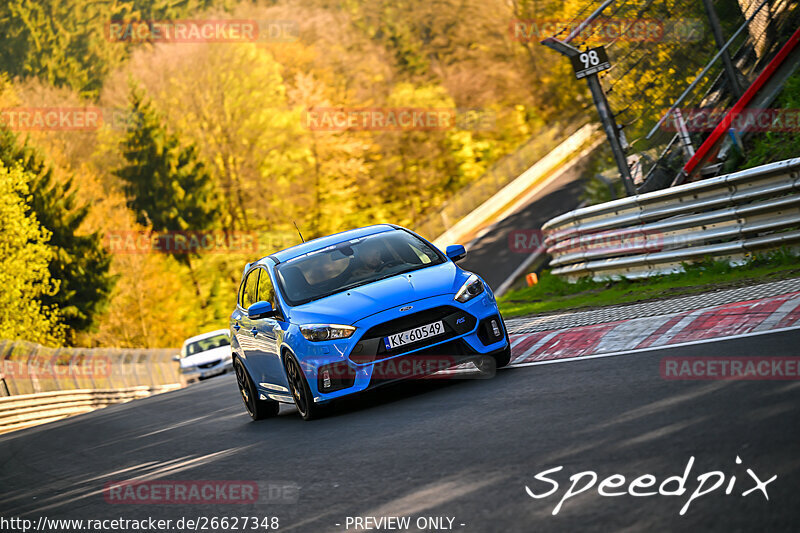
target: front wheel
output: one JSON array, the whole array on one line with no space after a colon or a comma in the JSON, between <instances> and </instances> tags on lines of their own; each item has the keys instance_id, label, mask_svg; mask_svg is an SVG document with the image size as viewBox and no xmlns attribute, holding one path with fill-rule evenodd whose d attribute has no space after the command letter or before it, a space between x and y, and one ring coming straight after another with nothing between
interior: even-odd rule
<instances>
[{"instance_id":1,"label":"front wheel","mask_svg":"<svg viewBox=\"0 0 800 533\"><path fill-rule=\"evenodd\" d=\"M296 358L292 355L287 353L284 362L290 390L294 399L298 412L304 420L311 420L320 417L323 413L323 407L315 403L311 392L305 377Z\"/></svg>"},{"instance_id":2,"label":"front wheel","mask_svg":"<svg viewBox=\"0 0 800 533\"><path fill-rule=\"evenodd\" d=\"M277 416L280 407L277 401L267 399L265 400L259 399L258 393L254 384L242 362L241 362L238 357L234 359L234 371L236 375L237 383L243 402L248 413L253 420L260 420L266 418Z\"/></svg>"},{"instance_id":3,"label":"front wheel","mask_svg":"<svg viewBox=\"0 0 800 533\"><path fill-rule=\"evenodd\" d=\"M506 329L506 339L507 345L505 349L494 357L496 365L496 368L501 368L506 366L510 363L511 357L511 349L510 340Z\"/></svg>"}]
</instances>

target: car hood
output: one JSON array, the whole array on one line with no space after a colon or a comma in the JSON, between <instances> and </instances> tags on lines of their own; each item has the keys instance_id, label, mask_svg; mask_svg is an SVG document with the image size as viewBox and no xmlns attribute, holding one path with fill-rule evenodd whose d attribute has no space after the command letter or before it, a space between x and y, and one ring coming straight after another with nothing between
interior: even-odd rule
<instances>
[{"instance_id":1,"label":"car hood","mask_svg":"<svg viewBox=\"0 0 800 533\"><path fill-rule=\"evenodd\" d=\"M441 264L398 275L339 293L295 307L290 312L291 321L295 323L329 323L352 324L375 313L438 295L454 293L469 275L449 261Z\"/></svg>"},{"instance_id":2,"label":"car hood","mask_svg":"<svg viewBox=\"0 0 800 533\"><path fill-rule=\"evenodd\" d=\"M180 367L185 368L218 361L227 357L231 357L231 346L224 346L218 347L185 357L180 360Z\"/></svg>"}]
</instances>

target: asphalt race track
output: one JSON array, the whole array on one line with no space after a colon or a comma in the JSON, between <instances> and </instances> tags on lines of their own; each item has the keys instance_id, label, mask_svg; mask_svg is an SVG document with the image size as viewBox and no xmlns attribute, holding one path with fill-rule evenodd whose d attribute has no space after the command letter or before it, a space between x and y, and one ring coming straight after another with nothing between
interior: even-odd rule
<instances>
[{"instance_id":1,"label":"asphalt race track","mask_svg":"<svg viewBox=\"0 0 800 533\"><path fill-rule=\"evenodd\" d=\"M328 418L306 423L288 406L274 419L252 423L245 413L232 376L224 376L183 389L0 437L0 516L96 519L105 518L172 518L204 516L277 516L281 531L345 531L346 517L367 516L454 517L453 530L474 532L511 531L797 531L800 526L798 494L800 480L800 381L664 381L658 371L662 356L799 356L800 329L621 356L501 370L494 379L425 380L384 389L337 407ZM299 489L294 502L223 505L107 504L103 494L104 484L141 477L168 480L245 480L294 484ZM569 475L594 470L600 479L622 473L628 481L652 473L659 484L669 476L682 475L691 456L695 458L683 496L602 497L595 488L566 500L556 517L551 513L570 485ZM697 475L716 470L737 480L730 496L721 488L694 500L683 517L678 513L698 486ZM539 495L552 487L533 478L536 474L560 466L564 469L547 475L560 484L555 494L538 500L526 494L526 485ZM777 475L767 486L768 502L759 490L740 496L754 485L747 468L763 481Z\"/></svg>"},{"instance_id":2,"label":"asphalt race track","mask_svg":"<svg viewBox=\"0 0 800 533\"><path fill-rule=\"evenodd\" d=\"M526 259L528 254L512 250L509 241L509 235L518 230L539 230L547 220L578 207L585 184L580 180L581 172L589 159L588 154L579 162L550 183L527 204L495 224L467 246L468 256L458 264L463 268L476 273L483 277L493 289L497 289L516 269Z\"/></svg>"}]
</instances>

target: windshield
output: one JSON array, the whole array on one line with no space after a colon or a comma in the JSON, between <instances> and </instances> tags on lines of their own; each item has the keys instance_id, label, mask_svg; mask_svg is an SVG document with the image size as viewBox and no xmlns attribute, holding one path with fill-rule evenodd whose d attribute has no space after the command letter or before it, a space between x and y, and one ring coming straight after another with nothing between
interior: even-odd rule
<instances>
[{"instance_id":1,"label":"windshield","mask_svg":"<svg viewBox=\"0 0 800 533\"><path fill-rule=\"evenodd\" d=\"M230 342L228 336L225 334L221 334L192 342L184 346L182 356L185 357L193 355L215 348L225 346L229 346Z\"/></svg>"},{"instance_id":2,"label":"windshield","mask_svg":"<svg viewBox=\"0 0 800 533\"><path fill-rule=\"evenodd\" d=\"M395 230L348 241L289 260L276 268L281 291L289 305L295 306L325 297L342 291L413 270L442 263L446 260L437 251L420 239L404 230Z\"/></svg>"}]
</instances>

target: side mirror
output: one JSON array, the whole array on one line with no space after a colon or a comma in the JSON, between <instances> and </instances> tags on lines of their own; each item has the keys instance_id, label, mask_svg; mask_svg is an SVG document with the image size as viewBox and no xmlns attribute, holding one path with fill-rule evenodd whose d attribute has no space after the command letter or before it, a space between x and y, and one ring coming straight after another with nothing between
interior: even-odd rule
<instances>
[{"instance_id":1,"label":"side mirror","mask_svg":"<svg viewBox=\"0 0 800 533\"><path fill-rule=\"evenodd\" d=\"M456 262L466 257L467 253L465 247L462 245L457 244L447 246L445 254L449 258L453 261Z\"/></svg>"},{"instance_id":2,"label":"side mirror","mask_svg":"<svg viewBox=\"0 0 800 533\"><path fill-rule=\"evenodd\" d=\"M172 358L173 361L179 362L181 358L180 355L174 355Z\"/></svg>"},{"instance_id":3,"label":"side mirror","mask_svg":"<svg viewBox=\"0 0 800 533\"><path fill-rule=\"evenodd\" d=\"M273 318L278 316L278 312L274 310L271 303L266 301L260 301L252 304L247 310L247 315L249 319L258 320L256 319Z\"/></svg>"}]
</instances>

